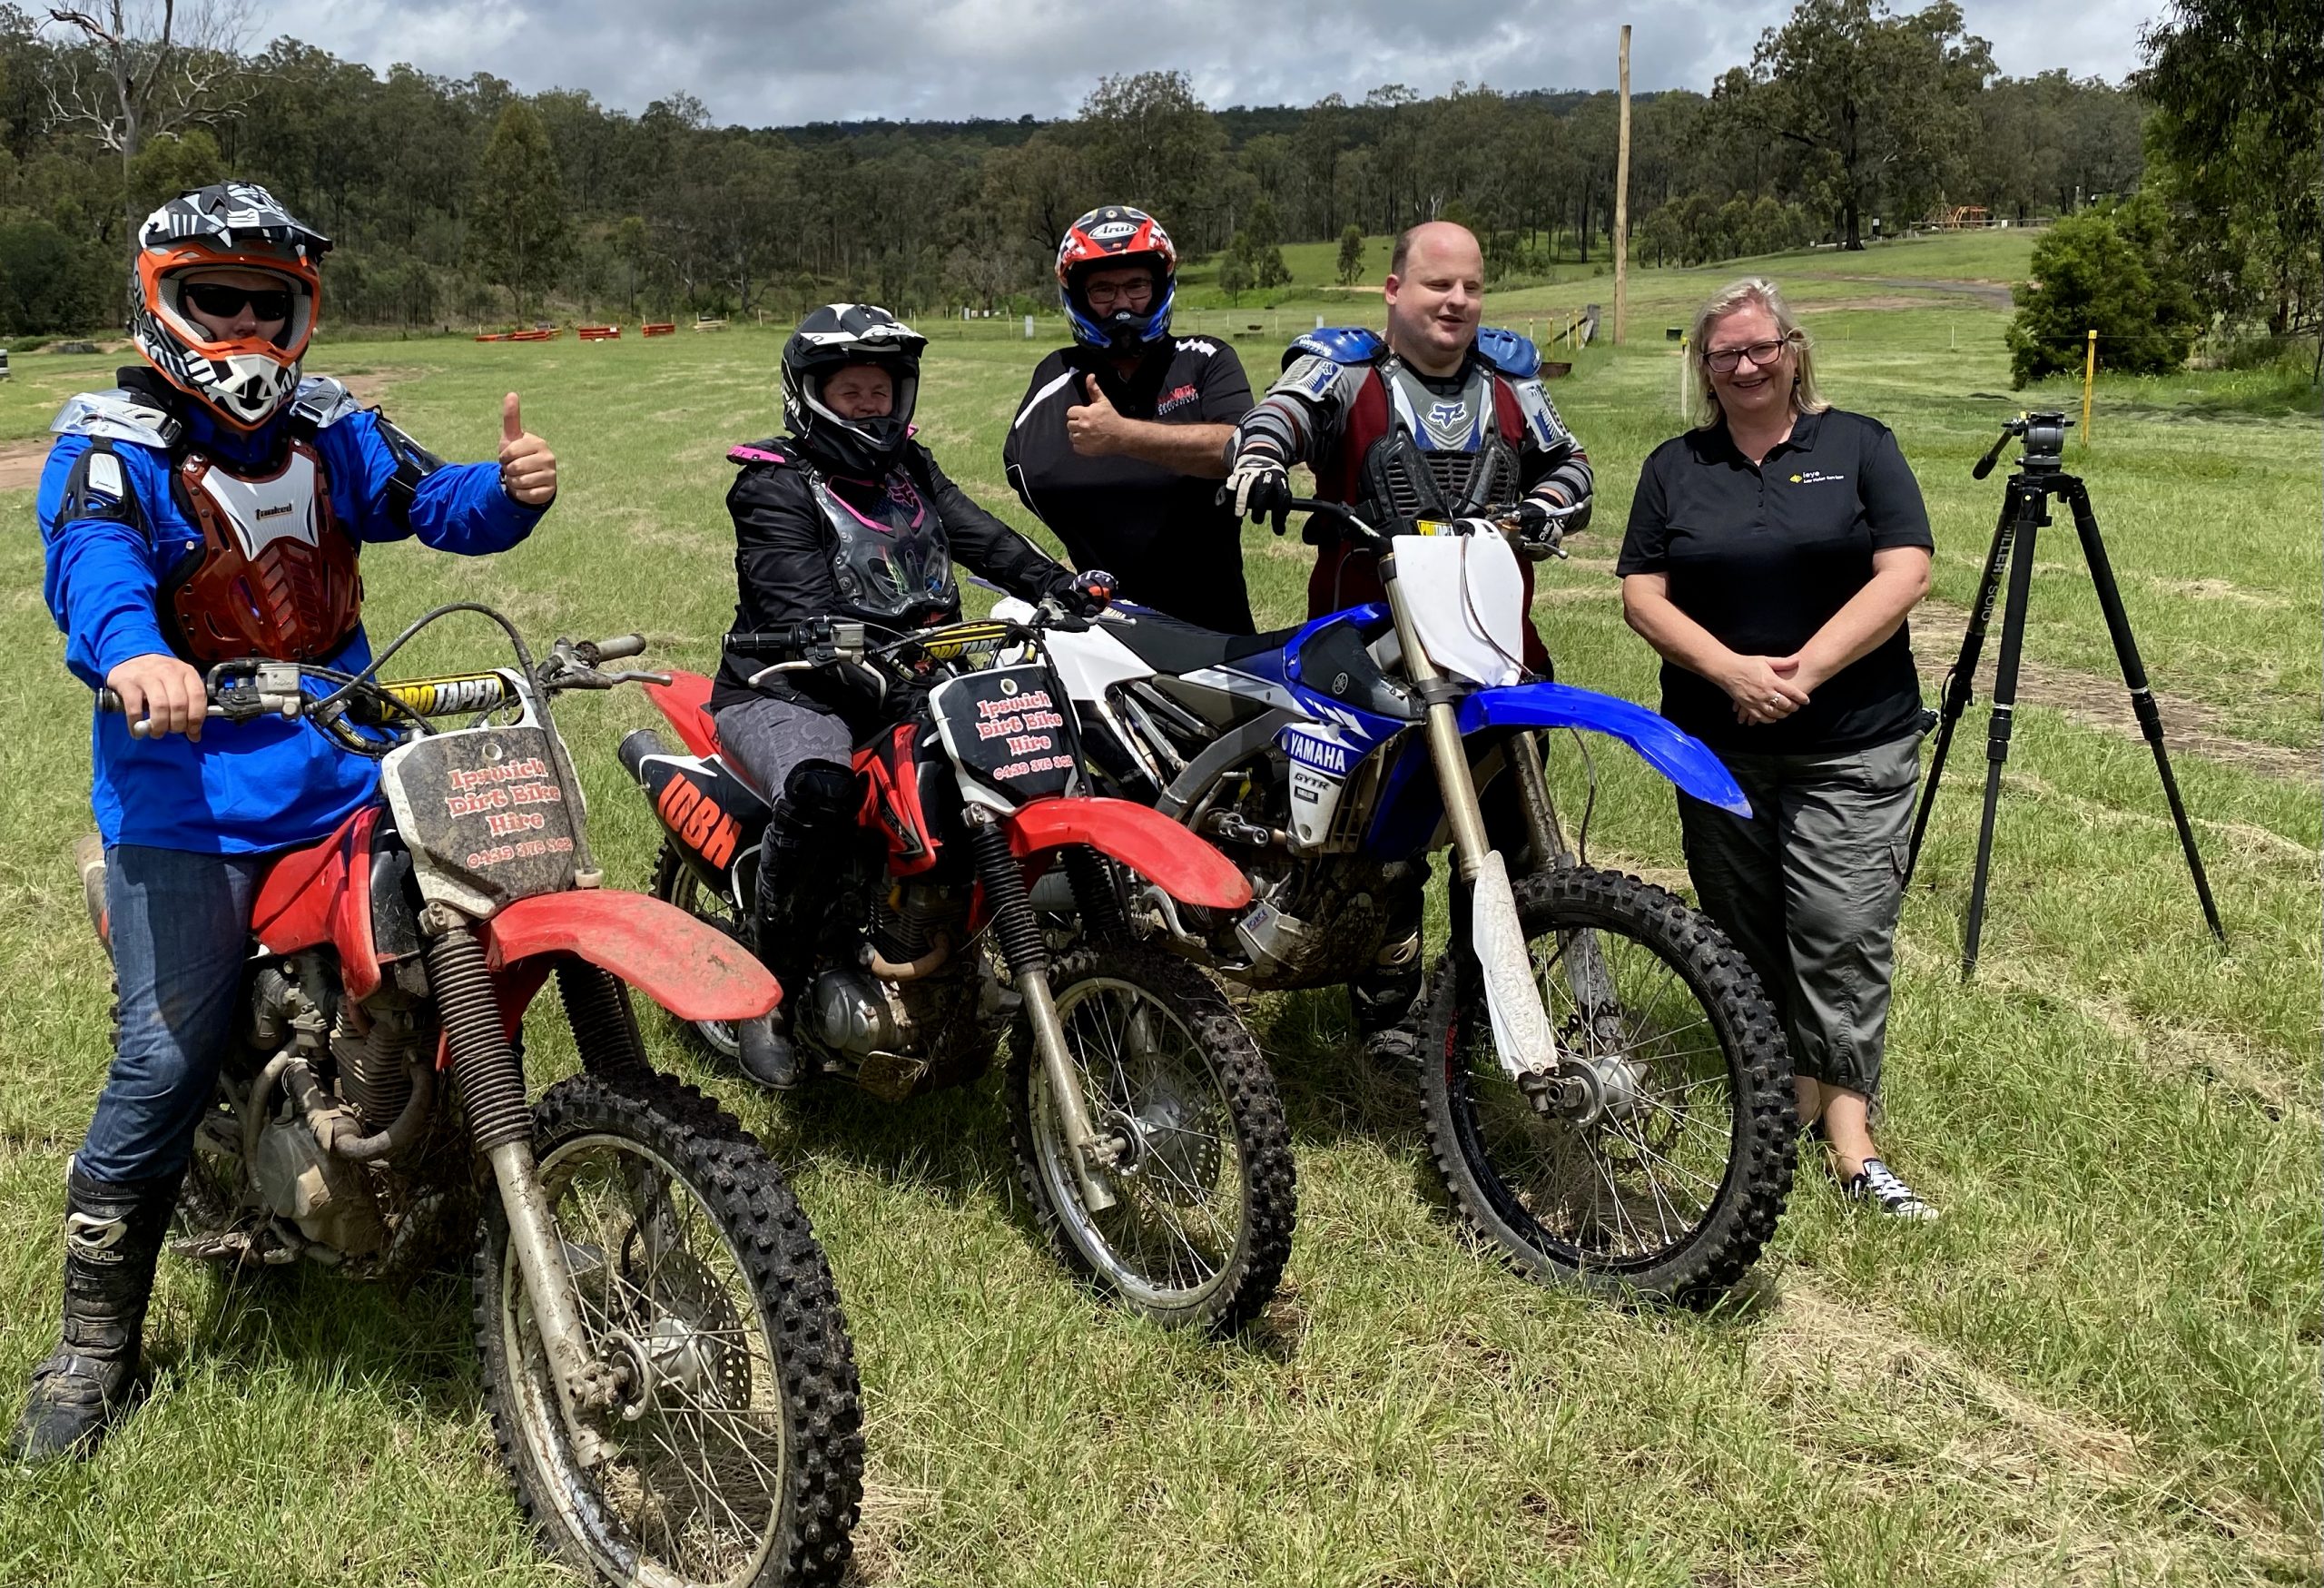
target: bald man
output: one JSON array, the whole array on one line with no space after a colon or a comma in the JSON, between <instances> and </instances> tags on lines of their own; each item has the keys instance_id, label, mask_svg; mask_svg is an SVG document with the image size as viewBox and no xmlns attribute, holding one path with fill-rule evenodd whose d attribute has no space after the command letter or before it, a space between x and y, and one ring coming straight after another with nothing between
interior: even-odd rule
<instances>
[{"instance_id":1,"label":"bald man","mask_svg":"<svg viewBox=\"0 0 2324 1588\"><path fill-rule=\"evenodd\" d=\"M1310 463L1321 498L1345 503L1376 528L1408 533L1414 519L1515 512L1534 533L1576 530L1588 521L1593 478L1584 449L1561 421L1538 380L1540 355L1531 340L1512 331L1481 328L1484 261L1475 235L1457 223L1434 222L1412 228L1397 239L1384 286L1387 322L1385 338L1362 329L1323 330L1301 338L1286 351L1283 375L1236 428L1226 492L1239 514L1280 518L1292 463ZM1385 597L1372 556L1334 543L1322 547L1308 585L1310 617ZM1525 662L1536 673L1549 672L1549 658L1527 616Z\"/></svg>"},{"instance_id":2,"label":"bald man","mask_svg":"<svg viewBox=\"0 0 2324 1588\"><path fill-rule=\"evenodd\" d=\"M1280 519L1291 497L1287 469L1303 460L1314 469L1318 498L1347 504L1375 528L1408 534L1415 519L1515 514L1530 538L1542 541L1587 523L1593 483L1588 459L1542 390L1535 346L1512 330L1482 330L1482 255L1473 233L1453 223L1431 222L1398 237L1384 286L1386 336L1358 329L1323 330L1299 339L1286 352L1283 376L1236 428L1226 494L1238 514ZM1384 881L1396 925L1376 964L1350 986L1358 1034L1384 1059L1413 1056L1412 1035L1398 1029L1421 989L1422 866ZM1321 548L1308 584L1310 617L1385 598L1374 555L1334 542ZM1534 674L1548 675L1551 663L1528 613L1522 659ZM1531 597L1531 562L1522 564L1526 607Z\"/></svg>"}]
</instances>

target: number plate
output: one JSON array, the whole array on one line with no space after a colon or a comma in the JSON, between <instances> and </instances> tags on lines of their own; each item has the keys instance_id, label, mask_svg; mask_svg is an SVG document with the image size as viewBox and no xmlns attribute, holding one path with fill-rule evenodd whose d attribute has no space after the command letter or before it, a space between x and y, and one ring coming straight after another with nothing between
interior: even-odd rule
<instances>
[{"instance_id":1,"label":"number plate","mask_svg":"<svg viewBox=\"0 0 2324 1588\"><path fill-rule=\"evenodd\" d=\"M518 898L567 890L573 885L575 822L579 814L567 807L546 730L527 726L501 726L446 733L417 740L394 751L381 765L382 785L414 865L422 897L482 918Z\"/></svg>"},{"instance_id":2,"label":"number plate","mask_svg":"<svg viewBox=\"0 0 2324 1588\"><path fill-rule=\"evenodd\" d=\"M988 806L1011 810L1038 799L1063 794L1071 788L1076 771L1066 723L1053 696L1049 672L1041 666L1000 667L948 680L931 691L929 702L945 747L961 775L964 794Z\"/></svg>"}]
</instances>

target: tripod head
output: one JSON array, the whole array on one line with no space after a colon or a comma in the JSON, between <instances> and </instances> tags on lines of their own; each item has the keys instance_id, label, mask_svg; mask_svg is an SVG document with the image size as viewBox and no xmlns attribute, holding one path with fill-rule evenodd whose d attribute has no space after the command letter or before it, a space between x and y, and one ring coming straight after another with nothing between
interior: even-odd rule
<instances>
[{"instance_id":1,"label":"tripod head","mask_svg":"<svg viewBox=\"0 0 2324 1588\"><path fill-rule=\"evenodd\" d=\"M2076 422L2056 409L2023 412L2017 419L2004 423L1995 442L1973 468L1973 478L1982 480L1992 472L2004 449L2014 437L2024 439L2024 453L2019 465L2024 471L2034 474L2055 473L2062 469L2064 432Z\"/></svg>"}]
</instances>

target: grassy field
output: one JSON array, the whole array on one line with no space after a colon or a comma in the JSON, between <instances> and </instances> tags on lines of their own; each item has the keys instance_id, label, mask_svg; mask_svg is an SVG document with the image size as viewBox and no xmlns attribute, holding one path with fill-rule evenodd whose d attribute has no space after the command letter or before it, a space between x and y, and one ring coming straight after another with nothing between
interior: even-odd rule
<instances>
[{"instance_id":1,"label":"grassy field","mask_svg":"<svg viewBox=\"0 0 2324 1588\"><path fill-rule=\"evenodd\" d=\"M890 1110L848 1095L777 1103L691 1060L666 1021L648 1021L657 1060L719 1090L791 1169L842 1284L863 1373L871 1473L858 1573L864 1583L1181 1585L2276 1583L2321 1581L2319 1006L2319 425L2274 388L2197 376L2102 385L2086 472L2166 714L2233 948L2205 939L2144 749L2131 733L2081 557L2062 529L2043 541L1983 967L1973 986L1956 975L1984 717L1970 717L1904 922L1883 1141L1946 1217L1922 1229L1852 1217L1820 1174L1804 1169L1778 1238L1742 1295L1715 1316L1629 1310L1527 1287L1461 1246L1433 1200L1409 1097L1349 1052L1338 994L1266 999L1248 1012L1283 1081L1299 1153L1303 1219L1283 1298L1246 1337L1221 1343L1164 1335L1091 1302L1041 1254L1014 1185L994 1087ZM86 1468L0 1474L0 1583L547 1583L492 1460L458 1282L394 1297L305 1269L231 1284L172 1259L151 1331L160 1378L153 1403ZM772 331L645 343L480 347L453 340L330 347L329 367L383 380L388 411L448 457L487 455L505 389L565 459L565 498L528 545L481 566L397 546L366 557L375 634L456 596L497 601L533 635L647 630L662 660L703 667L733 607L724 447L774 429ZM106 975L64 853L84 816L86 698L58 666L27 490L0 493L0 1392L11 1397L54 1336L59 1180L104 1070ZM1892 423L1929 497L1938 540L1935 597L1915 625L1925 676L1943 672L2001 497L1968 466L2014 410L1990 284L2024 269L2025 239L1976 238L1760 262L1797 289L1834 400ZM1679 425L1678 362L1661 337L1725 271L1640 273L1629 349L1586 350L1554 394L1600 470L1598 527L1541 580L1539 616L1566 680L1652 701L1652 658L1620 621L1610 564L1640 459ZM940 343L921 391L922 437L972 492L1020 523L998 454L1036 350L996 336ZM652 710L635 696L585 700L566 716L612 881L643 883L655 834L611 752ZM1683 884L1669 794L1623 752L1600 749L1590 856ZM24 358L0 396L0 441L36 434L59 395L101 380L110 360ZM1307 551L1255 532L1246 543L1263 617L1295 617ZM1610 282L1581 280L1494 302L1502 323L1610 299ZM438 641L411 668L498 660L481 626ZM547 1024L532 1042L539 1085L572 1062ZM1561 745L1556 776L1579 810L1581 763ZM1280 343L1253 335L1237 350L1270 369Z\"/></svg>"}]
</instances>

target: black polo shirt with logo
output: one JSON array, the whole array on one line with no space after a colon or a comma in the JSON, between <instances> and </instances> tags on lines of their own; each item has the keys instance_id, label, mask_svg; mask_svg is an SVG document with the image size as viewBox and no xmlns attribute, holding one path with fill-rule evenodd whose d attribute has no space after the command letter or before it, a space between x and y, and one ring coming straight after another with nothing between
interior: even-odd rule
<instances>
[{"instance_id":1,"label":"black polo shirt with logo","mask_svg":"<svg viewBox=\"0 0 2324 1588\"><path fill-rule=\"evenodd\" d=\"M1248 380L1232 347L1206 337L1177 337L1157 341L1125 379L1108 357L1078 345L1053 351L1037 368L1004 445L1007 476L1022 500L1063 542L1075 566L1114 573L1122 597L1206 628L1248 635L1254 627L1243 571L1239 520L1216 505L1219 479L1190 476L1129 456L1084 457L1074 452L1067 435L1067 410L1088 402L1086 381L1094 373L1111 405L1125 418L1166 423L1236 423L1253 406Z\"/></svg>"},{"instance_id":2,"label":"black polo shirt with logo","mask_svg":"<svg viewBox=\"0 0 2324 1588\"><path fill-rule=\"evenodd\" d=\"M1797 651L1872 578L1875 551L1934 544L1923 498L1892 431L1870 418L1835 409L1797 418L1791 437L1755 467L1738 453L1723 422L1689 431L1658 447L1643 468L1617 567L1617 574L1662 573L1673 604L1738 654L1784 656ZM1663 715L1718 750L1788 754L1833 753L1887 742L1916 729L1922 704L1906 626L1815 690L1808 704L1778 723L1739 725L1727 693L1707 679L1666 660L1662 669Z\"/></svg>"}]
</instances>

